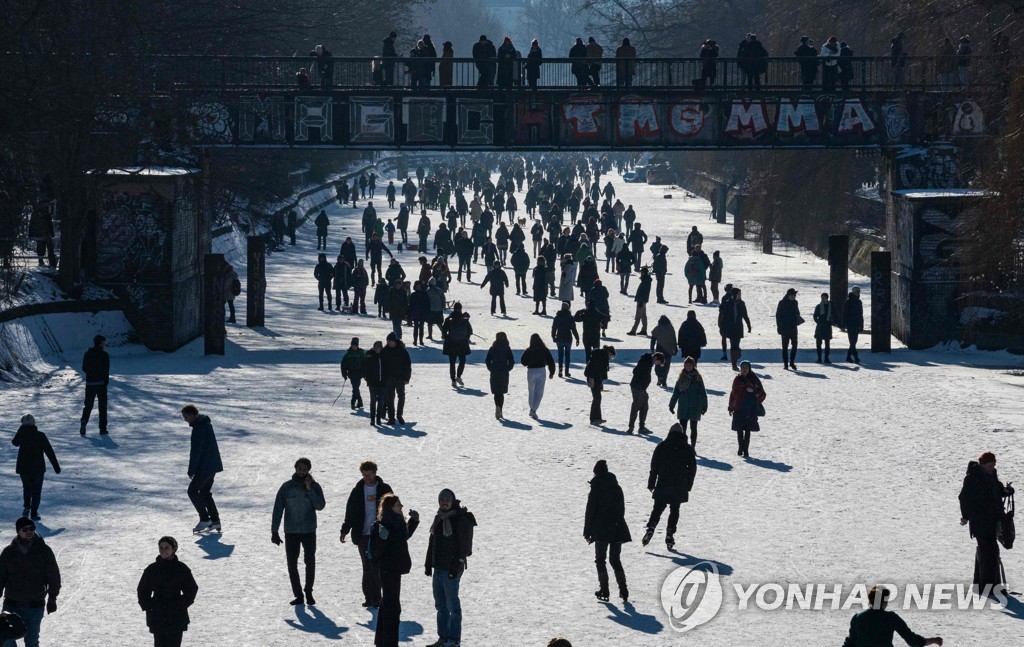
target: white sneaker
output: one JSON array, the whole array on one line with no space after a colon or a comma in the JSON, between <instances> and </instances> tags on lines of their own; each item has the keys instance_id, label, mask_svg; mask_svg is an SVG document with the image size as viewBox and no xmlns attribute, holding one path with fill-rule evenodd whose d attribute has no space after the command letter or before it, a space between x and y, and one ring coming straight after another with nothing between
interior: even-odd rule
<instances>
[{"instance_id":1,"label":"white sneaker","mask_svg":"<svg viewBox=\"0 0 1024 647\"><path fill-rule=\"evenodd\" d=\"M211 527L212 523L209 521L200 521L193 529L193 533L199 533L207 530Z\"/></svg>"}]
</instances>

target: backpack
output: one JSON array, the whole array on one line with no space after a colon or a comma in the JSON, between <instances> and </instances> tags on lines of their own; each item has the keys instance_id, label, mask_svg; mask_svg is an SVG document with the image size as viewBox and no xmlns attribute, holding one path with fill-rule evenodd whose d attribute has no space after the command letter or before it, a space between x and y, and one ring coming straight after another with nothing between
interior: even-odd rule
<instances>
[{"instance_id":1,"label":"backpack","mask_svg":"<svg viewBox=\"0 0 1024 647\"><path fill-rule=\"evenodd\" d=\"M231 286L231 293L235 296L239 296L241 292L241 284L239 278L236 277L232 279Z\"/></svg>"},{"instance_id":2,"label":"backpack","mask_svg":"<svg viewBox=\"0 0 1024 647\"><path fill-rule=\"evenodd\" d=\"M1004 548L1008 550L1012 549L1015 539L1015 526L1013 517L1015 510L1013 494L1010 494L1007 498L1006 507L1000 518L997 534L997 538L999 542Z\"/></svg>"},{"instance_id":3,"label":"backpack","mask_svg":"<svg viewBox=\"0 0 1024 647\"><path fill-rule=\"evenodd\" d=\"M370 562L379 566L387 543L381 538L379 533L381 525L380 521L375 521L371 527L370 533L367 538L367 546L365 551L367 558Z\"/></svg>"}]
</instances>

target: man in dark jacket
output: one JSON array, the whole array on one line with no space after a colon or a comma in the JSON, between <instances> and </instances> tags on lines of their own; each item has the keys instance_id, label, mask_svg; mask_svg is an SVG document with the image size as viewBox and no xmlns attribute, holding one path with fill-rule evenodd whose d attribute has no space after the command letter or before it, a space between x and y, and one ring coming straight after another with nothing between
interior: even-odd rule
<instances>
[{"instance_id":1,"label":"man in dark jacket","mask_svg":"<svg viewBox=\"0 0 1024 647\"><path fill-rule=\"evenodd\" d=\"M382 87L388 87L394 85L394 76L395 60L398 56L395 44L397 37L397 33L393 31L383 41L382 53L384 81Z\"/></svg>"},{"instance_id":2,"label":"man in dark jacket","mask_svg":"<svg viewBox=\"0 0 1024 647\"><path fill-rule=\"evenodd\" d=\"M778 303L775 317L777 326L777 331L782 340L782 354L784 362L784 369L797 370L795 359L797 352L797 336L798 326L804 322L799 313L799 307L796 299L797 290L790 288L783 299Z\"/></svg>"},{"instance_id":3,"label":"man in dark jacket","mask_svg":"<svg viewBox=\"0 0 1024 647\"><path fill-rule=\"evenodd\" d=\"M391 259L395 258L389 249L380 238L378 234L374 232L366 246L365 253L365 258L370 260L370 281L371 285L375 285L377 280L381 278L383 274L382 267L382 261L383 253L387 253Z\"/></svg>"},{"instance_id":4,"label":"man in dark jacket","mask_svg":"<svg viewBox=\"0 0 1024 647\"><path fill-rule=\"evenodd\" d=\"M317 516L316 512L325 509L325 499L322 488L310 475L311 461L307 458L299 458L295 464L295 472L289 480L282 484L277 493L272 514L272 543L279 546L283 542L278 531L283 515L287 567L294 597L290 605L308 604L314 605L315 601L312 594L315 577L315 563ZM297 565L300 548L303 554L305 566L305 588L301 583Z\"/></svg>"},{"instance_id":5,"label":"man in dark jacket","mask_svg":"<svg viewBox=\"0 0 1024 647\"><path fill-rule=\"evenodd\" d=\"M411 358L405 346L392 331L387 337L387 343L381 353L388 420L388 424L394 426L397 418L398 424L404 424L405 387L411 379Z\"/></svg>"},{"instance_id":6,"label":"man in dark jacket","mask_svg":"<svg viewBox=\"0 0 1024 647\"><path fill-rule=\"evenodd\" d=\"M57 612L57 600L61 587L60 571L53 552L36 532L35 524L29 518L21 517L15 523L17 536L0 554L0 589L4 593L3 611L16 614L26 625L25 646L38 646L40 629L44 611L48 614Z\"/></svg>"},{"instance_id":7,"label":"man in dark jacket","mask_svg":"<svg viewBox=\"0 0 1024 647\"><path fill-rule=\"evenodd\" d=\"M664 355L660 352L642 354L633 370L630 386L632 398L629 420L628 433L633 434L638 415L640 426L639 433L645 435L652 433L645 425L649 409L649 400L648 389L651 382L652 369L656 366L663 366L665 362Z\"/></svg>"},{"instance_id":8,"label":"man in dark jacket","mask_svg":"<svg viewBox=\"0 0 1024 647\"><path fill-rule=\"evenodd\" d=\"M23 485L23 516L36 521L41 520L38 511L46 468L43 456L48 458L56 474L60 474L61 469L47 436L37 428L34 417L29 413L21 417L21 425L12 440L12 444L19 449L16 465L16 473L20 475Z\"/></svg>"},{"instance_id":9,"label":"man in dark jacket","mask_svg":"<svg viewBox=\"0 0 1024 647\"><path fill-rule=\"evenodd\" d=\"M843 312L843 328L847 333L849 344L846 361L860 364L857 344L859 335L863 329L864 324L863 305L860 299L860 290L859 286L854 286L849 293Z\"/></svg>"},{"instance_id":10,"label":"man in dark jacket","mask_svg":"<svg viewBox=\"0 0 1024 647\"><path fill-rule=\"evenodd\" d=\"M460 235L456 237L454 245L458 261L457 279L461 282L463 269L466 273L467 281L471 283L471 263L474 250L474 245L467 231L463 230Z\"/></svg>"},{"instance_id":11,"label":"man in dark jacket","mask_svg":"<svg viewBox=\"0 0 1024 647\"><path fill-rule=\"evenodd\" d=\"M724 300L719 310L726 309L725 316L719 320L726 326L725 331L730 344L730 355L733 371L739 371L738 362L742 354L741 341L744 336L744 323L749 334L752 330L745 303L742 299L742 291L734 286L731 291L731 298L727 304Z\"/></svg>"},{"instance_id":12,"label":"man in dark jacket","mask_svg":"<svg viewBox=\"0 0 1024 647\"><path fill-rule=\"evenodd\" d=\"M624 494L614 474L609 472L606 460L598 460L593 469L594 477L590 482L590 488L585 515L584 536L587 542L595 545L595 561L597 568L599 583L599 588L595 595L600 601L607 601L610 595L606 559L611 564L619 590L620 596L624 602L628 601L628 591L625 573L620 560L621 545L632 540L625 517Z\"/></svg>"},{"instance_id":13,"label":"man in dark jacket","mask_svg":"<svg viewBox=\"0 0 1024 647\"><path fill-rule=\"evenodd\" d=\"M977 542L973 580L977 593L985 596L1000 592L1004 585L999 554L998 535L999 524L1003 516L1004 510L1002 498L1013 494L1014 490L1008 482L1005 486L999 481L996 470L996 456L991 452L983 452L977 460L969 463L959 498L961 513L960 525L969 525L970 534Z\"/></svg>"},{"instance_id":14,"label":"man in dark jacket","mask_svg":"<svg viewBox=\"0 0 1024 647\"><path fill-rule=\"evenodd\" d=\"M344 520L340 532L340 542L345 543L347 535L351 532L353 543L358 549L362 566L362 590L364 597L363 608L379 608L381 599L381 588L379 568L368 558L366 550L370 534L378 512L377 508L379 500L386 494L393 492L392 488L377 476L378 466L373 461L363 461L359 467L362 477L354 486L347 500Z\"/></svg>"},{"instance_id":15,"label":"man in dark jacket","mask_svg":"<svg viewBox=\"0 0 1024 647\"><path fill-rule=\"evenodd\" d=\"M315 59L315 68L318 72L321 89L327 90L333 85L333 58L331 53L323 44L319 44L308 54Z\"/></svg>"},{"instance_id":16,"label":"man in dark jacket","mask_svg":"<svg viewBox=\"0 0 1024 647\"><path fill-rule=\"evenodd\" d=\"M366 355L364 351L359 347L359 337L353 337L349 348L346 352L340 364L341 372L344 380L350 381L352 385L351 392L351 400L350 405L352 410L363 407L363 401L361 396L360 387L363 374L363 365Z\"/></svg>"},{"instance_id":17,"label":"man in dark jacket","mask_svg":"<svg viewBox=\"0 0 1024 647\"><path fill-rule=\"evenodd\" d=\"M370 394L370 420L372 427L380 424L386 409L386 403L384 381L384 368L382 356L383 346L382 342L376 341L363 359L362 374Z\"/></svg>"},{"instance_id":18,"label":"man in dark jacket","mask_svg":"<svg viewBox=\"0 0 1024 647\"><path fill-rule=\"evenodd\" d=\"M639 272L641 264L644 247L648 240L648 236L641 228L641 223L635 223L629 234L629 240L633 257L634 265L634 269Z\"/></svg>"},{"instance_id":19,"label":"man in dark jacket","mask_svg":"<svg viewBox=\"0 0 1024 647\"><path fill-rule=\"evenodd\" d=\"M802 90L807 91L812 90L816 79L818 64L818 50L814 47L810 37L804 36L800 38L801 45L794 51L794 56L799 59Z\"/></svg>"},{"instance_id":20,"label":"man in dark jacket","mask_svg":"<svg viewBox=\"0 0 1024 647\"><path fill-rule=\"evenodd\" d=\"M511 255L511 264L513 269L516 285L517 295L529 296L529 292L527 285L526 275L530 265L530 258L523 245L519 245Z\"/></svg>"},{"instance_id":21,"label":"man in dark jacket","mask_svg":"<svg viewBox=\"0 0 1024 647\"><path fill-rule=\"evenodd\" d=\"M647 317L646 308L650 296L652 280L649 271L647 267L642 267L640 273L639 284L636 290L634 300L636 304L635 318L632 328L627 334L633 336L638 335L637 327L641 325L640 336L647 336Z\"/></svg>"},{"instance_id":22,"label":"man in dark jacket","mask_svg":"<svg viewBox=\"0 0 1024 647\"><path fill-rule=\"evenodd\" d=\"M343 255L339 254L337 261L334 267L334 274L333 285L335 293L335 304L336 310L341 312L343 303L346 308L349 304L348 290L351 282L352 270L352 266L349 262Z\"/></svg>"},{"instance_id":23,"label":"man in dark jacket","mask_svg":"<svg viewBox=\"0 0 1024 647\"><path fill-rule=\"evenodd\" d=\"M425 562L425 574L432 578L432 587L437 619L438 645L459 645L461 640L462 614L459 593L461 578L472 550L473 527L477 525L474 515L461 505L452 490L445 488L438 495L439 508L431 525Z\"/></svg>"},{"instance_id":24,"label":"man in dark jacket","mask_svg":"<svg viewBox=\"0 0 1024 647\"><path fill-rule=\"evenodd\" d=\"M931 645L942 645L944 640L940 637L924 638L910 630L905 621L895 613L886 609L889 591L884 585L877 585L868 591L869 608L855 614L851 620L849 633L842 647L872 647L884 645L893 645L893 635L898 634L911 647L925 647Z\"/></svg>"},{"instance_id":25,"label":"man in dark jacket","mask_svg":"<svg viewBox=\"0 0 1024 647\"><path fill-rule=\"evenodd\" d=\"M656 281L656 296L658 304L667 304L668 302L664 296L664 289L667 272L667 254L669 249L667 245L662 244L654 256L653 265L653 270Z\"/></svg>"},{"instance_id":26,"label":"man in dark jacket","mask_svg":"<svg viewBox=\"0 0 1024 647\"><path fill-rule=\"evenodd\" d=\"M178 543L173 537L165 536L158 540L159 556L145 568L136 590L138 604L145 613L147 626L154 637L154 645L161 647L176 647L182 644L183 633L187 630L190 623L188 608L194 604L199 589L190 569L177 558Z\"/></svg>"},{"instance_id":27,"label":"man in dark jacket","mask_svg":"<svg viewBox=\"0 0 1024 647\"><path fill-rule=\"evenodd\" d=\"M107 434L107 387L109 383L110 362L108 353L105 352L106 338L97 334L94 338L94 346L86 351L83 359L82 370L85 376L86 389L84 406L80 424L80 435L84 436L92 410L94 401L98 398L99 404L99 426L101 435Z\"/></svg>"},{"instance_id":28,"label":"man in dark jacket","mask_svg":"<svg viewBox=\"0 0 1024 647\"><path fill-rule=\"evenodd\" d=\"M314 221L316 228L318 250L322 249L327 251L327 242L328 230L330 222L325 210L322 209Z\"/></svg>"},{"instance_id":29,"label":"man in dark jacket","mask_svg":"<svg viewBox=\"0 0 1024 647\"><path fill-rule=\"evenodd\" d=\"M666 534L666 544L669 550L674 547L674 537L679 517L679 505L687 501L696 473L696 454L688 442L683 427L677 422L671 427L667 438L658 445L653 454L647 488L653 493L654 505L642 543L645 547L649 543L666 507L670 509Z\"/></svg>"},{"instance_id":30,"label":"man in dark jacket","mask_svg":"<svg viewBox=\"0 0 1024 647\"><path fill-rule=\"evenodd\" d=\"M220 517L211 492L216 473L223 472L223 467L219 449L210 418L200 414L196 406L190 404L183 407L181 411L182 416L192 429L189 462L187 473L191 481L188 490L189 497L200 517L200 522L194 527L193 532L198 533L205 531L221 531Z\"/></svg>"},{"instance_id":31,"label":"man in dark jacket","mask_svg":"<svg viewBox=\"0 0 1024 647\"><path fill-rule=\"evenodd\" d=\"M570 310L571 305L567 302L563 302L559 311L555 316L552 323L552 338L556 345L558 356L558 376L563 377L563 366L565 377L571 377L570 370L571 359L570 355L573 342L578 346L580 342L580 337L576 323Z\"/></svg>"},{"instance_id":32,"label":"man in dark jacket","mask_svg":"<svg viewBox=\"0 0 1024 647\"><path fill-rule=\"evenodd\" d=\"M501 262L495 259L492 263L492 268L487 274L480 287L482 289L490 283L491 307L491 311L492 316L496 314L496 309L499 302L502 315L507 315L504 297L504 292L509 283L506 272L501 267Z\"/></svg>"},{"instance_id":33,"label":"man in dark jacket","mask_svg":"<svg viewBox=\"0 0 1024 647\"><path fill-rule=\"evenodd\" d=\"M489 87L493 85L496 68L497 51L494 45L485 35L481 35L480 40L472 47L472 56L479 74L478 87L483 88Z\"/></svg>"},{"instance_id":34,"label":"man in dark jacket","mask_svg":"<svg viewBox=\"0 0 1024 647\"><path fill-rule=\"evenodd\" d=\"M329 311L333 308L332 301L332 283L335 275L334 268L327 259L326 254L321 253L318 257L318 262L314 269L314 276L317 280L318 285L319 311L324 311L324 300L325 294L327 299L327 310Z\"/></svg>"},{"instance_id":35,"label":"man in dark jacket","mask_svg":"<svg viewBox=\"0 0 1024 647\"><path fill-rule=\"evenodd\" d=\"M590 411L590 424L600 426L607 421L603 418L601 408L602 401L603 381L607 379L611 361L616 355L614 347L610 346L605 346L593 351L588 359L584 374L592 394L592 403Z\"/></svg>"}]
</instances>

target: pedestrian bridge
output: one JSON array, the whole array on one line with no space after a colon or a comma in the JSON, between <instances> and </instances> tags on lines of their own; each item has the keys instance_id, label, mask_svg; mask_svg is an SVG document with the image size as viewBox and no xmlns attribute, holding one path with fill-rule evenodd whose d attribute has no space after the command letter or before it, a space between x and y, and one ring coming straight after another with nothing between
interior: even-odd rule
<instances>
[{"instance_id":1,"label":"pedestrian bridge","mask_svg":"<svg viewBox=\"0 0 1024 647\"><path fill-rule=\"evenodd\" d=\"M408 59L392 60L394 85L383 86L384 73L373 74L375 64L386 69L390 63L370 58L334 58L322 69L312 57L192 56L144 56L130 66L117 66L127 87L139 89L113 99L99 111L96 135L115 136L153 122L170 130L182 144L207 147L281 147L471 151L501 150L662 149L879 148L990 135L1001 116L1009 64L995 58L973 57L970 73L988 81L961 88L939 75L936 58L909 58L905 66L894 70L889 58L851 57L843 61L843 75L823 86L821 60L815 61L815 83L809 88L802 83L800 58L773 58L762 61L764 71L754 79L744 70L749 61L722 58L715 61L713 82L700 84L704 63L698 59L631 59L628 63L611 59L544 59L536 89L528 87L524 61L491 62L482 85L476 60L451 58L444 88L439 85L441 63L427 61L434 71L430 88L409 88ZM572 65L600 65L589 85L578 85ZM296 74L301 67L309 71L309 83L298 86Z\"/></svg>"}]
</instances>

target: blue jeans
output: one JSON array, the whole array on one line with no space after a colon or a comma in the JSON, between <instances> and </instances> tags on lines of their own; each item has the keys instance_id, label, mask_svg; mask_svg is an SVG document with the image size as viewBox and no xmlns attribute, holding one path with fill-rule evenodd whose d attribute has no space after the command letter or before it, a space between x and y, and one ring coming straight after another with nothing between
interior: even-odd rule
<instances>
[{"instance_id":1,"label":"blue jeans","mask_svg":"<svg viewBox=\"0 0 1024 647\"><path fill-rule=\"evenodd\" d=\"M6 601L3 604L3 611L17 614L25 624L27 628L27 633L24 639L24 643L25 647L38 647L39 643L40 627L45 611L44 607L31 607L16 606ZM17 642L12 640L5 640L2 647L17 647Z\"/></svg>"},{"instance_id":2,"label":"blue jeans","mask_svg":"<svg viewBox=\"0 0 1024 647\"><path fill-rule=\"evenodd\" d=\"M432 584L434 601L437 612L437 625L438 637L443 641L453 642L457 644L461 641L462 614L459 596L460 577L449 579L449 570L434 569Z\"/></svg>"},{"instance_id":3,"label":"blue jeans","mask_svg":"<svg viewBox=\"0 0 1024 647\"><path fill-rule=\"evenodd\" d=\"M570 365L570 357L572 342L565 343L557 343L558 365L560 371L563 367L563 357L564 359L564 370L568 372Z\"/></svg>"}]
</instances>

